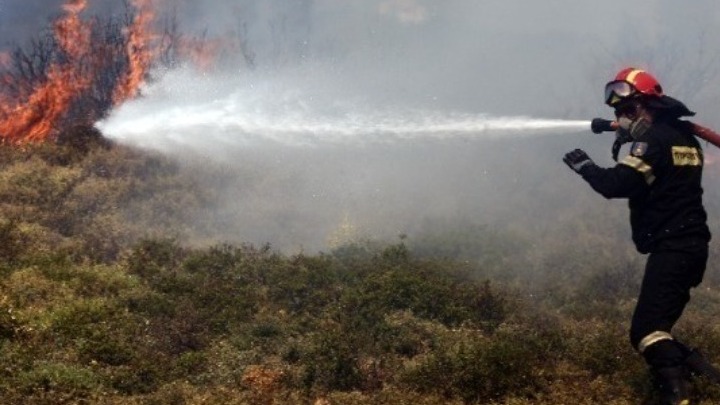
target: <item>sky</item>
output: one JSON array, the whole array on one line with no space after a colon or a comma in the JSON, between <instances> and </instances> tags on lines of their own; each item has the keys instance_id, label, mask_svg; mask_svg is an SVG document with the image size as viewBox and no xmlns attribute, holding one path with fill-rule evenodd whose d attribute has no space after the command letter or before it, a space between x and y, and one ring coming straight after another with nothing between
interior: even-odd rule
<instances>
[{"instance_id":1,"label":"sky","mask_svg":"<svg viewBox=\"0 0 720 405\"><path fill-rule=\"evenodd\" d=\"M699 114L696 121L719 128L720 51L715 44L720 32L720 10L714 0L693 0L692 5L671 0L607 1L547 0L203 0L162 0L163 18L175 14L181 30L192 35L241 37L253 56L253 68L240 55L231 55L217 71L200 73L172 72L160 77L144 91L144 99L119 108L116 117L131 122L143 112L206 111L208 106L253 118L269 119L299 116L316 119L360 114L360 124L381 113L400 116L405 111L430 111L444 114L582 120L611 115L602 98L604 84L626 65L646 68L660 80L667 93L684 101ZM177 140L178 149L164 148L162 152L184 156L183 139L206 140L217 148L196 149L245 174L227 191L226 204L215 215L228 226L224 233L257 242L270 241L280 246L321 248L330 234L347 223L382 236L412 232L423 220L435 218L468 218L483 223L505 223L533 217L528 212L558 213L576 187L584 187L560 162L563 153L576 147L586 147L599 163L609 165L610 141L583 133L485 139L423 140L358 146L337 143L306 148L274 144L251 148L237 140L218 142L211 135L225 130L209 124L202 128L156 135ZM0 0L0 48L25 43L60 12L60 0ZM123 11L118 0L90 0L88 14L106 15Z\"/></svg>"}]
</instances>

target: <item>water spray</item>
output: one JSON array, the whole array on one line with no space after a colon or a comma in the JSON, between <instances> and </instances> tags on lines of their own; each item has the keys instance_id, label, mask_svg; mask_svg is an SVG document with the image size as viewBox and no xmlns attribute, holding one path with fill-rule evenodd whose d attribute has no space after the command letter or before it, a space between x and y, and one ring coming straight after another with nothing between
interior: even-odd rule
<instances>
[{"instance_id":1,"label":"water spray","mask_svg":"<svg viewBox=\"0 0 720 405\"><path fill-rule=\"evenodd\" d=\"M300 110L282 115L265 111L253 111L251 115L239 108L214 108L200 105L150 112L122 111L108 120L96 124L107 137L139 145L160 146L164 143L194 144L194 137L213 137L224 143L245 144L261 141L271 141L287 145L312 145L332 143L356 143L379 142L419 139L484 138L578 131L588 127L589 122L580 120L542 119L527 117L496 117L481 115L419 111L375 112L346 114L341 116L325 116L314 114L303 114Z\"/></svg>"},{"instance_id":2,"label":"water spray","mask_svg":"<svg viewBox=\"0 0 720 405\"><path fill-rule=\"evenodd\" d=\"M693 134L698 137L720 148L720 134L707 127L705 127L693 122L687 121L690 125ZM619 128L619 124L615 121L607 120L600 118L596 118L591 121L591 129L596 135L605 132L614 132Z\"/></svg>"},{"instance_id":3,"label":"water spray","mask_svg":"<svg viewBox=\"0 0 720 405\"><path fill-rule=\"evenodd\" d=\"M500 116L468 111L459 111L440 106L433 107L378 101L373 94L358 91L341 80L317 76L316 70L324 71L323 65L308 71L309 67L277 74L233 75L223 73L199 77L193 69L185 68L159 73L158 79L143 90L143 96L125 103L113 110L110 115L95 125L105 136L121 143L168 152L178 149L207 150L271 146L312 147L316 146L351 145L459 139L472 140L510 138L580 132L589 126L588 120L548 119L524 116Z\"/></svg>"}]
</instances>

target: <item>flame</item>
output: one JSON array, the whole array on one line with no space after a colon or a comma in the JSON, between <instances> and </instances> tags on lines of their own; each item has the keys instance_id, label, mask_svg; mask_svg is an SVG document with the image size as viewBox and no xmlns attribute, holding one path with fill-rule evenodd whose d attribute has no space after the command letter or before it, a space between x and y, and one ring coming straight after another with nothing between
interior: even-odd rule
<instances>
[{"instance_id":1,"label":"flame","mask_svg":"<svg viewBox=\"0 0 720 405\"><path fill-rule=\"evenodd\" d=\"M209 40L192 38L181 38L179 46L181 56L186 59L199 70L210 70L215 64L221 51L231 46L229 41L219 38Z\"/></svg>"},{"instance_id":2,"label":"flame","mask_svg":"<svg viewBox=\"0 0 720 405\"><path fill-rule=\"evenodd\" d=\"M55 137L68 117L68 112L72 111L90 120L103 113L82 105L83 97L93 100L93 92L104 91L107 98L116 106L137 96L140 88L160 53L159 36L153 30L155 15L153 0L131 0L130 3L134 9L133 19L123 31L124 51L113 48L113 44L93 43L93 24L81 19L80 14L87 8L88 0L67 0L62 7L64 14L53 23L53 33L62 57L47 68L43 82L12 82L19 79L7 71L0 73L0 143L21 144L42 142ZM209 69L223 49L228 47L228 42L220 39L190 39L180 36L177 43L180 55L200 69ZM112 67L113 60L119 57L128 59L115 81L103 90L96 87L101 81L101 73ZM13 55L0 51L0 69L12 67ZM3 92L3 83L6 89L12 87L15 93ZM72 108L84 109L78 112ZM96 109L106 108L96 105Z\"/></svg>"},{"instance_id":3,"label":"flame","mask_svg":"<svg viewBox=\"0 0 720 405\"><path fill-rule=\"evenodd\" d=\"M90 46L90 26L80 19L79 14L87 7L87 0L69 0L63 7L67 14L66 18L58 20L55 24L55 34L60 46L71 58L78 59L86 53Z\"/></svg>"},{"instance_id":4,"label":"flame","mask_svg":"<svg viewBox=\"0 0 720 405\"><path fill-rule=\"evenodd\" d=\"M5 51L0 51L0 68L9 66L11 61L11 57L9 52Z\"/></svg>"},{"instance_id":5,"label":"flame","mask_svg":"<svg viewBox=\"0 0 720 405\"><path fill-rule=\"evenodd\" d=\"M152 10L151 5L151 0L132 0L132 5L137 9L132 25L128 27L126 32L128 36L127 52L129 61L129 68L124 77L119 81L114 93L113 98L114 104L117 105L137 95L140 87L143 82L157 52L150 46L152 40L157 36L152 32L151 27L155 14Z\"/></svg>"},{"instance_id":6,"label":"flame","mask_svg":"<svg viewBox=\"0 0 720 405\"><path fill-rule=\"evenodd\" d=\"M83 57L89 48L90 40L90 27L81 21L79 14L86 8L86 0L72 0L63 6L66 15L54 24L54 33L62 50L68 55L68 61L63 64L55 64L49 68L46 81L34 89L26 101L15 105L4 103L0 104L0 135L6 142L18 144L44 141L53 134L57 122L67 110L74 97L89 85L89 79L79 75L73 65L73 61Z\"/></svg>"}]
</instances>

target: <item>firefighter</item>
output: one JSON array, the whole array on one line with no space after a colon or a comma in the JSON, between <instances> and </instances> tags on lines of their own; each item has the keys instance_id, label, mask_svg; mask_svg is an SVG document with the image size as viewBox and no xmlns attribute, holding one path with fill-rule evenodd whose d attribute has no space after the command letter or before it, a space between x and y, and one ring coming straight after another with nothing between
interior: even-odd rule
<instances>
[{"instance_id":1,"label":"firefighter","mask_svg":"<svg viewBox=\"0 0 720 405\"><path fill-rule=\"evenodd\" d=\"M605 87L605 103L613 108L619 125L613 150L616 159L620 144L632 142L629 153L612 168L601 168L582 150L576 149L566 154L562 160L597 192L606 198L628 198L633 242L640 253L648 255L638 300L631 320L630 343L646 360L664 404L689 404L690 375L702 375L720 384L720 373L697 350L689 348L672 336L672 328L678 320L690 298L690 290L702 281L708 256L708 244L711 237L706 221L706 212L703 206L701 180L703 165L703 150L693 135L689 123L680 118L695 115L683 103L664 94L661 86L651 74L639 69L627 68L620 71Z\"/></svg>"}]
</instances>

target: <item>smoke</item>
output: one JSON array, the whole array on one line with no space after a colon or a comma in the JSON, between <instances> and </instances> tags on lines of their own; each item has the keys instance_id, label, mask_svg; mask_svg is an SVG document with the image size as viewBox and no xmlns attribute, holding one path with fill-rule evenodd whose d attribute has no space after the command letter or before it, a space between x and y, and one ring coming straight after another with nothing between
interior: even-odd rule
<instances>
[{"instance_id":1,"label":"smoke","mask_svg":"<svg viewBox=\"0 0 720 405\"><path fill-rule=\"evenodd\" d=\"M568 118L594 115L605 111L601 103L601 87L619 68L630 64L648 68L660 78L668 91L702 113L713 99L711 84L717 80L717 54L712 39L719 34L718 12L713 1L701 0L690 8L668 0L656 0L630 4L617 0L604 2L604 11L595 10L592 5L555 0L549 2L448 0L440 3L426 0L237 0L210 0L198 3L188 0L156 0L159 32L174 20L183 33L208 38L232 38L244 42L246 50L230 49L222 57L230 71L246 70L249 57L258 71L322 60L332 64L330 75L342 75L351 79L358 89L378 95L382 102L416 103L425 106L484 112L493 115L521 115ZM61 0L29 0L21 2L4 2L0 16L0 50L10 42L24 42L46 26L47 18L60 13ZM122 2L108 0L89 0L87 14L123 14ZM623 10L611 16L610 10Z\"/></svg>"},{"instance_id":2,"label":"smoke","mask_svg":"<svg viewBox=\"0 0 720 405\"><path fill-rule=\"evenodd\" d=\"M208 35L240 35L252 52L252 67L229 56L214 72L197 72L189 68L162 74L144 90L144 97L120 107L98 127L116 140L197 161L221 162L237 174L237 180L225 189L224 202L214 216L218 231L224 238L258 243L267 242L284 249L325 249L341 241L361 237L388 239L418 231L429 221L471 222L523 229L552 229L553 221L576 204L568 195L591 196L559 160L567 150L583 145L600 164L609 164L609 140L587 135L588 118L609 113L602 105L601 86L620 67L633 61L649 67L654 61L629 54L623 37L637 38L637 48L663 40L661 25L629 26L629 22L653 20L678 27L662 17L674 11L666 2L659 1L652 8L623 4L621 15L608 19L588 18L589 10L579 4L543 3L399 0L308 1L266 1L216 2L206 8L179 2L178 9L190 7L197 19L180 21L193 30L209 29ZM658 63L660 77L671 69Z\"/></svg>"},{"instance_id":3,"label":"smoke","mask_svg":"<svg viewBox=\"0 0 720 405\"><path fill-rule=\"evenodd\" d=\"M145 91L146 97L126 104L117 109L109 119L97 125L105 135L126 143L171 153L174 148L183 146L218 153L217 148L238 148L258 146L272 142L281 147L294 146L322 146L328 144L342 143L356 146L373 142L411 141L425 138L444 139L459 137L471 139L526 136L587 129L590 121L582 120L535 119L524 117L492 117L487 115L402 108L381 109L375 105L368 106L346 94L342 99L331 99L327 94L297 84L300 76L281 77L277 72L270 77L235 78L227 77L198 80L196 71L186 69L169 73Z\"/></svg>"},{"instance_id":4,"label":"smoke","mask_svg":"<svg viewBox=\"0 0 720 405\"><path fill-rule=\"evenodd\" d=\"M660 78L669 94L676 95L701 114L699 121L712 125L713 115L701 113L714 110L718 69L711 39L718 35L718 12L712 1L704 0L690 8L667 0L630 3L613 0L603 3L604 11L598 12L596 5L556 0L544 2L451 0L440 2L425 0L209 0L202 2L179 0L165 3L164 17L174 17L183 32L208 38L230 38L243 46L220 53L214 70L196 71L189 67L156 74L139 99L120 106L97 127L117 141L156 150L181 159L225 165L236 180L226 185L220 209L197 221L214 222L219 236L233 241L268 242L285 249L324 249L339 239L362 236L389 238L416 231L426 221L438 218L540 230L538 234L553 234L553 222L580 200L589 202L592 194L559 160L567 150L582 146L602 165L614 164L609 158L609 140L588 135L588 119L610 114L602 102L602 85L627 64L648 68ZM90 2L98 11L117 12L110 1ZM12 19L2 16L0 34L9 30ZM39 2L27 0L27 9ZM21 7L7 6L16 14Z\"/></svg>"},{"instance_id":5,"label":"smoke","mask_svg":"<svg viewBox=\"0 0 720 405\"><path fill-rule=\"evenodd\" d=\"M168 72L144 90L145 96L119 107L108 119L96 124L106 136L129 145L155 150L193 162L215 162L237 176L223 190L223 201L210 218L198 218L201 223L213 222L214 236L226 240L271 244L284 250L323 250L343 242L363 238L391 240L401 234L413 234L427 221L439 218L454 221L466 218L487 223L497 221L502 215L511 215L506 193L516 192L525 178L534 177L532 167L525 167L526 175L517 172L524 164L516 161L532 150L545 149L542 141L559 137L568 139L589 128L589 121L492 116L476 112L405 107L370 101L373 95L349 89L343 78L324 74L328 66L316 65L231 75L203 75L191 68ZM528 165L538 157L527 158Z\"/></svg>"}]
</instances>

